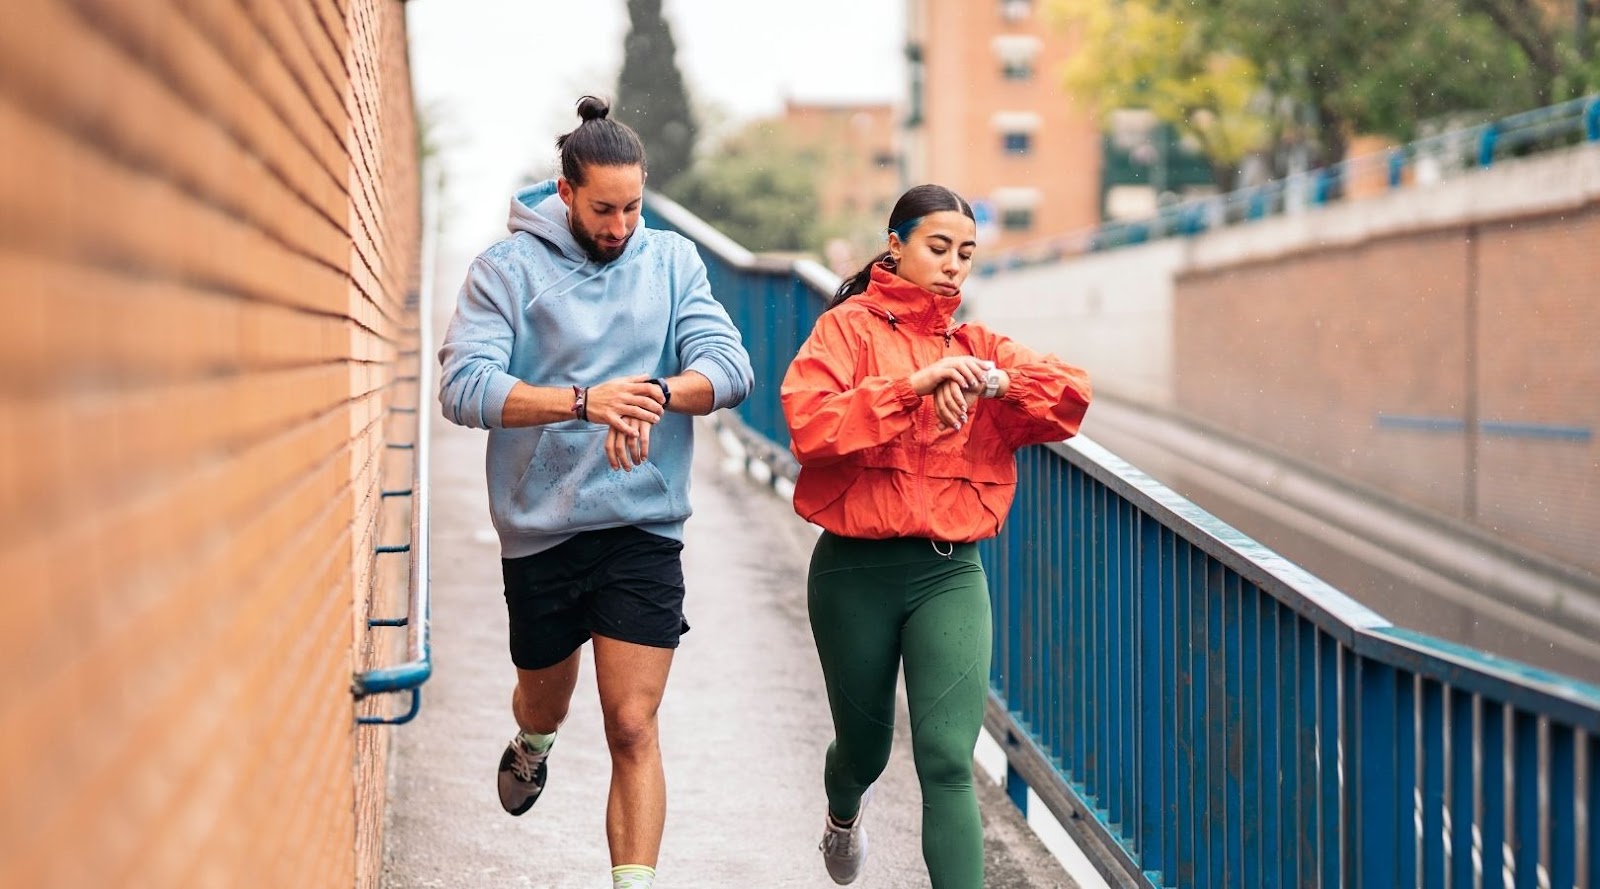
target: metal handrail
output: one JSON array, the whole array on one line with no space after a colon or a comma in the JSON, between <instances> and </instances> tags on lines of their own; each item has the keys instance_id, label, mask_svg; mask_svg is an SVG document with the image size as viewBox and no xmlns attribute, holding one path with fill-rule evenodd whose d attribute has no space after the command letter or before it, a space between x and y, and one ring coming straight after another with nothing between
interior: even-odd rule
<instances>
[{"instance_id":1,"label":"metal handrail","mask_svg":"<svg viewBox=\"0 0 1600 889\"><path fill-rule=\"evenodd\" d=\"M1292 885L1412 886L1418 870L1438 886L1448 862L1457 883L1477 872L1495 886L1502 868L1514 868L1519 887L1549 866L1553 885L1567 886L1588 834L1576 833L1572 812L1600 812L1600 783L1581 787L1570 776L1580 763L1600 764L1600 688L1397 626L1232 528L1081 436L1019 453L1018 499L1000 536L981 544L995 610L996 646L986 724L1003 743L1014 801L1032 789L1113 886L1192 886L1265 882ZM1554 815L1542 827L1537 800L1545 796Z\"/></svg>"},{"instance_id":2,"label":"metal handrail","mask_svg":"<svg viewBox=\"0 0 1600 889\"><path fill-rule=\"evenodd\" d=\"M1360 654L1405 666L1423 677L1459 685L1466 679L1471 690L1566 721L1585 731L1600 732L1600 687L1393 625L1389 620L1219 519L1081 434L1070 441L1043 446L1163 525L1178 531L1199 549Z\"/></svg>"},{"instance_id":3,"label":"metal handrail","mask_svg":"<svg viewBox=\"0 0 1600 889\"><path fill-rule=\"evenodd\" d=\"M1338 187L1368 169L1382 167L1389 191L1403 187L1405 168L1420 158L1457 155L1479 168L1489 168L1507 151L1541 139L1577 135L1589 142L1600 142L1600 93L1429 136L1378 153L1349 158L1337 163L1224 193L1178 202L1146 218L1104 222L1002 251L980 263L975 270L980 275L1050 263L1069 256L1169 238L1191 236L1230 225L1261 219L1285 212L1293 195L1300 194L1306 206L1322 206L1338 201Z\"/></svg>"},{"instance_id":4,"label":"metal handrail","mask_svg":"<svg viewBox=\"0 0 1600 889\"><path fill-rule=\"evenodd\" d=\"M409 709L397 716L357 716L357 723L396 725L411 721L420 712L421 686L432 675L430 523L431 496L429 411L421 409L432 390L432 312L436 227L433 223L432 204L425 196L422 252L417 304L417 372L414 378L416 385L417 405L391 408L391 412L414 414L415 421L413 441L388 443L389 449L411 450L413 459L411 488L381 491L381 497L410 497L412 509L409 543L374 547L375 554L406 553L410 555L408 605L406 615L394 618L369 618L368 627L405 627L407 631L407 660L399 665L360 672L353 677L352 692L357 701L376 694L411 691Z\"/></svg>"}]
</instances>

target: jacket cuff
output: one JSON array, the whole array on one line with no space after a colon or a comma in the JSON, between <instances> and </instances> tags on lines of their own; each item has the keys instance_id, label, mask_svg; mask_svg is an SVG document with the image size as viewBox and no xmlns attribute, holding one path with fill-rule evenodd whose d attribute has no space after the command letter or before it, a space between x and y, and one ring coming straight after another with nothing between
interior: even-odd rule
<instances>
[{"instance_id":1,"label":"jacket cuff","mask_svg":"<svg viewBox=\"0 0 1600 889\"><path fill-rule=\"evenodd\" d=\"M487 380L482 398L480 414L487 428L503 428L502 418L503 409L510 392L519 380L516 376L501 371L493 371Z\"/></svg>"},{"instance_id":2,"label":"jacket cuff","mask_svg":"<svg viewBox=\"0 0 1600 889\"><path fill-rule=\"evenodd\" d=\"M891 390L903 408L908 410L920 407L923 398L915 392L908 378L902 378L895 381Z\"/></svg>"},{"instance_id":3,"label":"jacket cuff","mask_svg":"<svg viewBox=\"0 0 1600 889\"><path fill-rule=\"evenodd\" d=\"M1024 376L1014 369L1001 368L1006 372L1009 380L1006 392L995 400L1018 406L1024 405L1026 398L1024 387L1019 387L1018 383L1024 380Z\"/></svg>"},{"instance_id":4,"label":"jacket cuff","mask_svg":"<svg viewBox=\"0 0 1600 889\"><path fill-rule=\"evenodd\" d=\"M693 371L702 375L709 381L712 387L712 411L737 406L742 400L741 394L736 391L735 382L718 361L708 358L692 362L683 372Z\"/></svg>"}]
</instances>

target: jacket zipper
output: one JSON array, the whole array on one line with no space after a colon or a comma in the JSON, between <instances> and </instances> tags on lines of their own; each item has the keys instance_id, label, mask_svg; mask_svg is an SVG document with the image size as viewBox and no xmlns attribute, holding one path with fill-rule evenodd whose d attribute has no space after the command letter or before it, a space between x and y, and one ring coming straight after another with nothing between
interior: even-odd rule
<instances>
[{"instance_id":1,"label":"jacket zipper","mask_svg":"<svg viewBox=\"0 0 1600 889\"><path fill-rule=\"evenodd\" d=\"M926 405L918 411L919 451L918 476L918 486L923 515L928 525L929 537L933 537L932 511L928 493L930 487L926 469L928 452L931 448L932 430L925 417L929 409ZM917 347L919 337L912 339L912 352L915 365L921 363ZM949 345L949 339L947 333L944 340L945 348L940 350L935 359L942 358Z\"/></svg>"}]
</instances>

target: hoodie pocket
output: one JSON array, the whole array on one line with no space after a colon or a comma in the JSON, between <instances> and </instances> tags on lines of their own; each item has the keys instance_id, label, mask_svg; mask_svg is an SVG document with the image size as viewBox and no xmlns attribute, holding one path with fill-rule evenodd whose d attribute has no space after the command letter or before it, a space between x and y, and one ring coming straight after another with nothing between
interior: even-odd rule
<instances>
[{"instance_id":1,"label":"hoodie pocket","mask_svg":"<svg viewBox=\"0 0 1600 889\"><path fill-rule=\"evenodd\" d=\"M673 521L684 517L688 511L677 508L677 500L660 471L649 460L628 472L609 468L604 449L607 427L591 424L576 428L546 427L523 474L511 493L512 525L524 532L555 533L610 526Z\"/></svg>"}]
</instances>

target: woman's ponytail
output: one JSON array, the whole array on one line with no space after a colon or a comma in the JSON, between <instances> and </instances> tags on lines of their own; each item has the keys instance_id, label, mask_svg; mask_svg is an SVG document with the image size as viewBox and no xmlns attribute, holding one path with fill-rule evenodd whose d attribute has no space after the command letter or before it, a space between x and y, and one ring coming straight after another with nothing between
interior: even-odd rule
<instances>
[{"instance_id":1,"label":"woman's ponytail","mask_svg":"<svg viewBox=\"0 0 1600 889\"><path fill-rule=\"evenodd\" d=\"M870 283L872 268L890 259L890 252L884 251L870 261L856 273L844 279L840 286L835 292L826 309L835 308L851 297L865 291Z\"/></svg>"}]
</instances>

